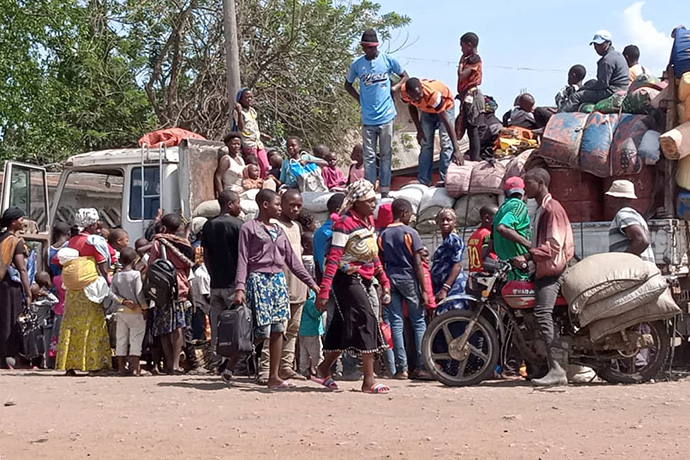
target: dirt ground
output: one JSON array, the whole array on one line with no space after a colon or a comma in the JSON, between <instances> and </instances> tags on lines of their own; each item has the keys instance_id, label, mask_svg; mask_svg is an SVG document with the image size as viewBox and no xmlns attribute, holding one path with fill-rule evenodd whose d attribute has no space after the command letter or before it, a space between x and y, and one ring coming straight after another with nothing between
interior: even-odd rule
<instances>
[{"instance_id":1,"label":"dirt ground","mask_svg":"<svg viewBox=\"0 0 690 460\"><path fill-rule=\"evenodd\" d=\"M525 382L489 382L472 388L447 388L435 382L390 382L393 391L388 395L368 395L355 391L360 385L354 382L341 383L342 392L330 393L312 383L300 382L299 389L272 393L242 379L228 387L216 376L146 377L63 377L52 371L0 371L0 460L29 459L135 459L260 459L420 459L443 458L510 459L687 458L690 447L690 380L631 386L596 384L573 386L564 389L534 390Z\"/></svg>"}]
</instances>

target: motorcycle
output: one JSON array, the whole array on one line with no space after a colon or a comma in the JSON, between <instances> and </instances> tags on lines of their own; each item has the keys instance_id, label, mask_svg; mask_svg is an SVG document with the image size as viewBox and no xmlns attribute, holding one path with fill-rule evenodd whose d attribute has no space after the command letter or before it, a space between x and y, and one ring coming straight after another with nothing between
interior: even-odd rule
<instances>
[{"instance_id":1,"label":"motorcycle","mask_svg":"<svg viewBox=\"0 0 690 460\"><path fill-rule=\"evenodd\" d=\"M426 370L442 383L449 386L465 386L474 385L493 377L498 364L503 368L510 350L513 346L524 361L535 367L546 368L546 347L540 337L539 326L533 312L535 304L535 287L532 281L507 281L507 275L513 268L510 262L486 260L483 272L470 274L465 294L447 298L444 302L466 302L468 309L452 310L435 317L428 326L422 342L422 353ZM601 379L613 383L641 383L649 381L659 373L669 356L671 339L666 321L643 322L603 338L595 343L590 340L587 328L579 328L570 318L567 301L559 294L554 309L554 327L560 338L562 347L568 349L569 363L591 367Z\"/></svg>"}]
</instances>

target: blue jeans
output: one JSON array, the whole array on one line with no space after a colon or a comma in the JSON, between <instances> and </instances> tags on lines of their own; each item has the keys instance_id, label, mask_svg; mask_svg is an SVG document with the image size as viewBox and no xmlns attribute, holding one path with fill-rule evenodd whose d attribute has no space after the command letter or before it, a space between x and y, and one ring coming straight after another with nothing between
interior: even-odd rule
<instances>
[{"instance_id":1,"label":"blue jeans","mask_svg":"<svg viewBox=\"0 0 690 460\"><path fill-rule=\"evenodd\" d=\"M452 157L453 149L452 141L440 116L436 114L421 112L421 116L420 120L425 139L421 146L419 158L418 177L419 182L430 186L433 172L433 160L435 132L439 131L441 149L439 163L440 179L445 181L445 176ZM454 108L450 108L446 112L450 120L451 126L454 124Z\"/></svg>"},{"instance_id":2,"label":"blue jeans","mask_svg":"<svg viewBox=\"0 0 690 460\"><path fill-rule=\"evenodd\" d=\"M383 194L389 191L391 182L392 156L392 144L394 128L394 119L384 125L363 125L362 130L363 154L365 174L365 178L374 185L378 176L379 179L379 189ZM377 174L377 145L379 149L380 162Z\"/></svg>"},{"instance_id":3,"label":"blue jeans","mask_svg":"<svg viewBox=\"0 0 690 460\"><path fill-rule=\"evenodd\" d=\"M424 317L424 310L421 304L419 288L415 279L401 279L391 278L391 302L387 309L389 310L388 315L390 322L393 341L396 366L398 372L403 372L408 371L408 366L406 353L404 343L404 330L403 299L406 303L409 317L411 321L415 337L417 361L416 366L418 370L423 370L422 352L422 340L426 329L426 325Z\"/></svg>"}]
</instances>

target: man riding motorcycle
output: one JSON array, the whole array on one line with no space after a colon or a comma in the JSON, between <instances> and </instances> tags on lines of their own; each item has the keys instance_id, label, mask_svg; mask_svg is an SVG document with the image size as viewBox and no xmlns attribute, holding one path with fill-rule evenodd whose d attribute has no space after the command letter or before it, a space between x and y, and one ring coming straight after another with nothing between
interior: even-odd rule
<instances>
[{"instance_id":1,"label":"man riding motorcycle","mask_svg":"<svg viewBox=\"0 0 690 460\"><path fill-rule=\"evenodd\" d=\"M539 326L541 334L546 346L549 371L543 378L531 380L535 386L567 385L566 371L568 362L568 350L562 346L554 328L553 317L554 306L561 286L561 276L574 255L574 243L571 224L566 212L559 202L552 198L549 192L550 174L542 168L534 168L526 173L524 177L526 198L534 198L539 205L534 224L531 245L526 255L514 258L514 263L518 266L525 265L528 260L533 260L536 269L535 278L536 304L533 311Z\"/></svg>"}]
</instances>

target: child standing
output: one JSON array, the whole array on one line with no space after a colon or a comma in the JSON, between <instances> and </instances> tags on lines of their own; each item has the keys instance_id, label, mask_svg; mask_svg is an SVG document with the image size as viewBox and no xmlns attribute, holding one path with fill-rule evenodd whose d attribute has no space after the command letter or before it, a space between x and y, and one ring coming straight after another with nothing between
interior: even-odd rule
<instances>
[{"instance_id":1,"label":"child standing","mask_svg":"<svg viewBox=\"0 0 690 460\"><path fill-rule=\"evenodd\" d=\"M282 380L279 375L283 345L283 336L286 330L285 325L290 315L290 301L286 280L283 270L284 264L305 284L318 294L319 288L304 267L298 256L294 251L285 233L275 221L281 215L281 197L269 189L262 189L255 198L259 208L259 217L244 224L240 231L236 281L235 304L246 302L253 312L255 320L255 340L258 344L269 338L269 368L268 385L270 389L281 390L295 387L291 382Z\"/></svg>"},{"instance_id":2,"label":"child standing","mask_svg":"<svg viewBox=\"0 0 690 460\"><path fill-rule=\"evenodd\" d=\"M379 239L380 254L386 274L391 282L391 300L388 313L393 339L396 368L395 379L408 379L408 366L403 335L404 324L403 301L405 301L414 332L417 354L417 361L415 369L415 377L425 379L431 376L423 369L422 356L422 339L426 330L424 309L429 305L421 254L424 247L417 231L408 226L413 210L411 203L404 199L395 199L392 204L393 222L381 232Z\"/></svg>"},{"instance_id":3,"label":"child standing","mask_svg":"<svg viewBox=\"0 0 690 460\"><path fill-rule=\"evenodd\" d=\"M116 354L118 362L118 374L125 375L125 363L128 355L131 361L131 368L136 376L141 376L140 361L143 340L146 330L146 321L143 313L147 307L143 292L143 285L141 275L139 271L134 270L134 266L138 259L137 252L133 249L128 247L121 249L120 258L123 269L114 275L111 287L112 300L119 306L116 315Z\"/></svg>"},{"instance_id":4,"label":"child standing","mask_svg":"<svg viewBox=\"0 0 690 460\"><path fill-rule=\"evenodd\" d=\"M347 182L348 185L358 181L364 178L363 148L362 144L356 144L353 148L350 158L354 163L350 167Z\"/></svg>"},{"instance_id":5,"label":"child standing","mask_svg":"<svg viewBox=\"0 0 690 460\"><path fill-rule=\"evenodd\" d=\"M299 331L299 347L300 351L299 360L299 372L307 378L315 374L315 369L323 359L323 348L321 339L324 333L323 313L318 311L315 306L315 297L314 293L310 291L309 295L304 305L301 316L301 321ZM305 267L312 278L315 278L315 265L313 251L313 232L309 231L303 232L301 241L303 250L302 260Z\"/></svg>"},{"instance_id":6,"label":"child standing","mask_svg":"<svg viewBox=\"0 0 690 460\"><path fill-rule=\"evenodd\" d=\"M485 104L484 97L479 88L482 82L482 61L477 51L479 40L478 36L471 32L463 34L460 40L462 55L458 68L457 97L461 102L460 115L456 120L456 136L461 139L467 131L470 144L468 155L470 160L475 161L480 160L481 146L481 132L484 127L484 118Z\"/></svg>"},{"instance_id":7,"label":"child standing","mask_svg":"<svg viewBox=\"0 0 690 460\"><path fill-rule=\"evenodd\" d=\"M480 209L481 225L470 237L467 244L469 263L469 272L479 272L483 271L483 262L485 257L483 254L488 247L490 243L493 223L493 219L499 208L495 205L485 205ZM489 256L496 260L496 255L492 253Z\"/></svg>"},{"instance_id":8,"label":"child standing","mask_svg":"<svg viewBox=\"0 0 690 460\"><path fill-rule=\"evenodd\" d=\"M347 179L342 172L336 165L336 157L332 152L328 151L324 154L323 158L328 164L322 168L322 176L327 188L332 191L343 191L347 183Z\"/></svg>"},{"instance_id":9,"label":"child standing","mask_svg":"<svg viewBox=\"0 0 690 460\"><path fill-rule=\"evenodd\" d=\"M246 88L244 88L237 92L236 98L235 111L234 117L237 128L241 135L243 151L244 155L256 155L259 161L260 173L260 178L265 178L270 168L269 162L263 141L270 141L271 137L260 132L258 121L258 115L256 109L253 107L254 103L253 92Z\"/></svg>"}]
</instances>

